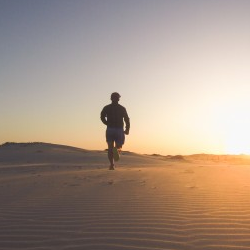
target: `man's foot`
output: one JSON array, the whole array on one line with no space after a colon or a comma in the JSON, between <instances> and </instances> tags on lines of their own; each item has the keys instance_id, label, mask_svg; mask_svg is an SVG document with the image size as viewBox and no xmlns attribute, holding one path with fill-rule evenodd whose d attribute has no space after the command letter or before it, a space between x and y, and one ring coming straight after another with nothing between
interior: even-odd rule
<instances>
[{"instance_id":1,"label":"man's foot","mask_svg":"<svg viewBox=\"0 0 250 250\"><path fill-rule=\"evenodd\" d=\"M115 146L113 149L113 157L115 161L118 161L120 157L120 150L118 150Z\"/></svg>"},{"instance_id":2,"label":"man's foot","mask_svg":"<svg viewBox=\"0 0 250 250\"><path fill-rule=\"evenodd\" d=\"M109 170L115 170L114 165L111 165L109 168Z\"/></svg>"}]
</instances>

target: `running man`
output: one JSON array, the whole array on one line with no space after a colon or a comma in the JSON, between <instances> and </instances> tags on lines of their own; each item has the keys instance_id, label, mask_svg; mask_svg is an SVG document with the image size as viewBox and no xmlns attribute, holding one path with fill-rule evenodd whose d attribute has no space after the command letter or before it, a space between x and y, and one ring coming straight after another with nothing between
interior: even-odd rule
<instances>
[{"instance_id":1,"label":"running man","mask_svg":"<svg viewBox=\"0 0 250 250\"><path fill-rule=\"evenodd\" d=\"M119 93L115 92L111 94L111 99L112 103L104 107L102 111L101 112L101 121L107 126L106 135L106 139L108 146L108 158L110 162L110 166L109 168L110 170L114 170L114 165L115 167L114 161L120 160L119 159L119 154L123 145L125 141L125 134L127 135L129 134L130 124L130 120L127 113L126 109L118 103L121 97ZM124 120L125 122L125 132L124 129Z\"/></svg>"}]
</instances>

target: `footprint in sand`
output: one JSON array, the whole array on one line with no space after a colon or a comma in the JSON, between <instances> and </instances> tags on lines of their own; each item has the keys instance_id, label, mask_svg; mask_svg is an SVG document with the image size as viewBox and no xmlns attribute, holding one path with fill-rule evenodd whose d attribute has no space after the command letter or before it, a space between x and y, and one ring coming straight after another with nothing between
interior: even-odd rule
<instances>
[{"instance_id":1,"label":"footprint in sand","mask_svg":"<svg viewBox=\"0 0 250 250\"><path fill-rule=\"evenodd\" d=\"M109 185L113 185L114 184L114 180L109 180L108 183Z\"/></svg>"},{"instance_id":2,"label":"footprint in sand","mask_svg":"<svg viewBox=\"0 0 250 250\"><path fill-rule=\"evenodd\" d=\"M146 185L146 180L142 180L141 182L140 180L140 185L142 186Z\"/></svg>"},{"instance_id":3,"label":"footprint in sand","mask_svg":"<svg viewBox=\"0 0 250 250\"><path fill-rule=\"evenodd\" d=\"M187 185L186 188L188 188L192 189L199 188L195 185Z\"/></svg>"},{"instance_id":4,"label":"footprint in sand","mask_svg":"<svg viewBox=\"0 0 250 250\"><path fill-rule=\"evenodd\" d=\"M188 169L186 170L182 173L189 174L193 174L195 172L191 169Z\"/></svg>"}]
</instances>

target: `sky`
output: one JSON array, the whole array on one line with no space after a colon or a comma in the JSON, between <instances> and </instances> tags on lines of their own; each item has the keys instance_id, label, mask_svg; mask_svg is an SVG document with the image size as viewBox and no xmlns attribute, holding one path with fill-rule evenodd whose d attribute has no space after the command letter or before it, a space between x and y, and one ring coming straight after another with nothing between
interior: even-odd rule
<instances>
[{"instance_id":1,"label":"sky","mask_svg":"<svg viewBox=\"0 0 250 250\"><path fill-rule=\"evenodd\" d=\"M131 129L124 146L124 150L148 154L158 153L163 155L204 153L223 154L250 154L250 69L250 1L245 0L54 0L0 0L0 32L1 36L0 49L0 143L9 142L47 142L74 146L87 149L102 150L106 148L105 133L105 125L100 122L100 113L103 107L110 103L111 92L119 92L121 96L120 104L126 107L131 123Z\"/></svg>"}]
</instances>

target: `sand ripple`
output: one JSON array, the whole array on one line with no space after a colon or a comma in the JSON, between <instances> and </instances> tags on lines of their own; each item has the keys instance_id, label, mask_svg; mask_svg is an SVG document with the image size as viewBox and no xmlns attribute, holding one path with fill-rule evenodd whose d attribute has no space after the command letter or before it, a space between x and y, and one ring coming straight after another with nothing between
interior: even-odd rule
<instances>
[{"instance_id":1,"label":"sand ripple","mask_svg":"<svg viewBox=\"0 0 250 250\"><path fill-rule=\"evenodd\" d=\"M204 169L193 167L187 176L184 165L183 170L172 168L163 168L156 171L152 168L146 168L141 170L124 168L111 173L103 169L93 171L89 170L79 170L59 172L57 174L41 173L39 177L26 173L21 179L2 178L0 190L1 203L0 210L0 250L32 249L47 250L53 249L70 250L82 250L86 249L103 250L135 250L139 249L162 250L189 250L193 249L214 250L250 250L250 213L249 188L246 177L250 169L245 168L245 172L237 177L241 180L233 184L222 179L219 186L217 182L222 171L218 169L208 171L209 178L203 179ZM230 168L229 179L238 171Z\"/></svg>"}]
</instances>

